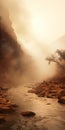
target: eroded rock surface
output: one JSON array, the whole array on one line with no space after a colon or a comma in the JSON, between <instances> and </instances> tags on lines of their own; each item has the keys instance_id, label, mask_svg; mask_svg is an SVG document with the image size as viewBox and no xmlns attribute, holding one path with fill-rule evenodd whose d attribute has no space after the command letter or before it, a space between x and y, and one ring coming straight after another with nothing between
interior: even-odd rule
<instances>
[{"instance_id":1,"label":"eroded rock surface","mask_svg":"<svg viewBox=\"0 0 65 130\"><path fill-rule=\"evenodd\" d=\"M59 103L61 103L65 104L65 80L61 81L60 79L60 81L58 80L56 81L45 81L39 84L34 88L31 89L33 90L28 91L36 94L40 97L44 97L51 98L57 98Z\"/></svg>"}]
</instances>

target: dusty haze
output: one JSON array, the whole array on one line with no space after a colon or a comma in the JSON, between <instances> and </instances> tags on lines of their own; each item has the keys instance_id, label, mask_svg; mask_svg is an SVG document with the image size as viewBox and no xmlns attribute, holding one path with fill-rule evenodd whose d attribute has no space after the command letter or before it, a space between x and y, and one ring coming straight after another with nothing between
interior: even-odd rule
<instances>
[{"instance_id":1,"label":"dusty haze","mask_svg":"<svg viewBox=\"0 0 65 130\"><path fill-rule=\"evenodd\" d=\"M7 0L6 2L3 0L1 0L1 11L0 11L2 16L3 24L6 28L6 30L13 39L18 41L18 44L20 44L22 49L25 55L25 53L29 56L22 56L21 59L23 59L21 63L21 66L23 63L25 70L26 73L22 72L27 79L30 79L28 82L31 80L31 83L33 80L36 81L36 82L40 80L47 79L55 75L56 73L56 65L52 63L50 67L45 59L46 57L51 55L53 53L58 49L65 49L65 16L65 7L64 9L65 1L63 0L64 1L58 0L47 0L46 2L41 0L35 0L29 1L31 0L17 0L11 1L13 0ZM64 36L64 42L62 37L62 36ZM4 8L6 8L6 13L4 9ZM8 22L8 19L10 19L10 22ZM11 27L8 25L11 24ZM30 78L27 77L30 75ZM61 36L61 40L59 39ZM29 59L28 60L28 61L25 60ZM23 66L22 69L23 71ZM30 55L30 59L29 57ZM31 66L32 64L32 68ZM5 15L6 14L8 15ZM13 32L15 33L12 33ZM28 69L29 68L31 69ZM28 76L25 76L26 75Z\"/></svg>"}]
</instances>

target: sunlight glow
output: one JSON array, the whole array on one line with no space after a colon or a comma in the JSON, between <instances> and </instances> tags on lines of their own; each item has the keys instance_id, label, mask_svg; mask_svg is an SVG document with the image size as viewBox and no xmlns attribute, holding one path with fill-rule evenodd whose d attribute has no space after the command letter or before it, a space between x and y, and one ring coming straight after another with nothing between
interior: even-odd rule
<instances>
[{"instance_id":1,"label":"sunlight glow","mask_svg":"<svg viewBox=\"0 0 65 130\"><path fill-rule=\"evenodd\" d=\"M42 0L24 0L18 1L20 0L13 0L15 1L8 0L8 2L5 2L6 5L9 10L10 16L9 16L11 20L13 29L17 37L17 40L19 44L20 44L22 49L23 49L30 55L31 55L37 64L38 67L40 71L39 71L42 76L41 76L42 78L45 74L47 78L48 76L48 75L52 76L55 72L55 66L50 67L45 59L48 56L52 54L58 48L63 47L63 45L58 44L60 43L55 44L55 40L59 38L65 34L65 0L46 0L48 1ZM65 44L64 43L64 48L65 48ZM4 0L2 0L3 2L4 3Z\"/></svg>"},{"instance_id":2,"label":"sunlight glow","mask_svg":"<svg viewBox=\"0 0 65 130\"><path fill-rule=\"evenodd\" d=\"M33 34L34 34L41 39L44 35L45 29L45 24L42 18L39 14L34 14L31 19L31 26Z\"/></svg>"}]
</instances>

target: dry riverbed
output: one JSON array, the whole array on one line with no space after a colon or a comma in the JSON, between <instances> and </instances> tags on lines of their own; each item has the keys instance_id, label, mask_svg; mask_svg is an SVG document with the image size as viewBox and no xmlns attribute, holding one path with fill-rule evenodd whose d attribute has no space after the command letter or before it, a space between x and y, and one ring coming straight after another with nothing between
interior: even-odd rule
<instances>
[{"instance_id":1,"label":"dry riverbed","mask_svg":"<svg viewBox=\"0 0 65 130\"><path fill-rule=\"evenodd\" d=\"M0 130L65 130L65 105L61 104L57 102L57 99L53 98L42 97L38 97L37 95L33 93L28 93L30 92L32 88L31 87L27 87L21 86L17 88L11 88L8 90L0 88L1 89L0 94L0 99L1 97L0 104L0 109L1 107L0 116ZM32 114L32 116L29 115ZM27 117L26 115L27 113ZM30 112L32 113L29 113Z\"/></svg>"},{"instance_id":2,"label":"dry riverbed","mask_svg":"<svg viewBox=\"0 0 65 130\"><path fill-rule=\"evenodd\" d=\"M8 90L8 88L4 88L0 87L0 130L7 130L8 129L9 130L9 124L12 122L13 114L16 115L14 113L16 112L17 106L17 105L12 103L8 98L7 92Z\"/></svg>"}]
</instances>

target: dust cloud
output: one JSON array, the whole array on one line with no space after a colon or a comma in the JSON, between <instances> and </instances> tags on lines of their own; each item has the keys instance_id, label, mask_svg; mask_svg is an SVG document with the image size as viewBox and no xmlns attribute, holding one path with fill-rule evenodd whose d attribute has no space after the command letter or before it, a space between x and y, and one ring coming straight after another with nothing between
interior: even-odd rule
<instances>
[{"instance_id":1,"label":"dust cloud","mask_svg":"<svg viewBox=\"0 0 65 130\"><path fill-rule=\"evenodd\" d=\"M44 79L45 80L55 75L56 71L56 67L54 64L50 64L52 65L50 67L45 59L52 51L50 50L53 50L53 47L51 47L51 44L44 43L46 42L44 41L39 41L35 38L33 36L29 27L30 18L29 14L30 15L28 10L26 10L25 6L22 0L20 5L20 3L18 0L14 1L8 0L6 2L3 0L1 2L1 10L0 8L1 15L0 13L1 19L0 17L1 25L1 36L0 53L0 71L1 73L0 80L5 83L9 82L10 84L13 83L13 85L17 85L23 83L33 83L41 81Z\"/></svg>"}]
</instances>

